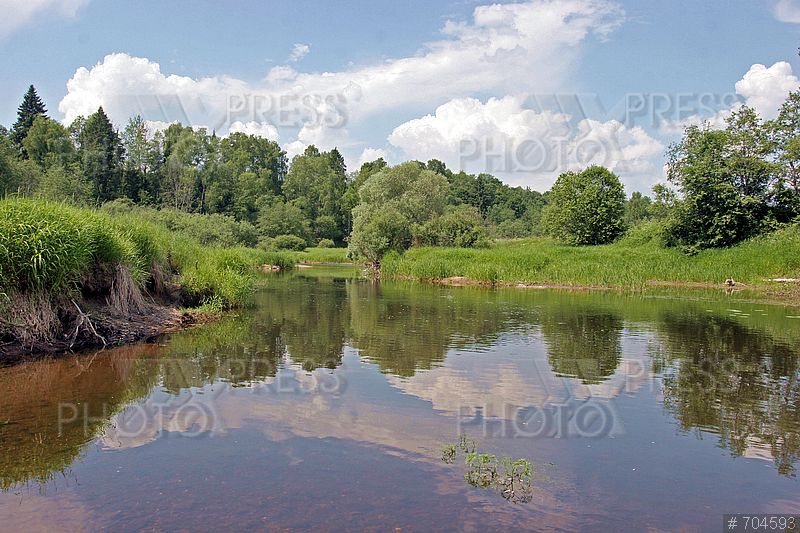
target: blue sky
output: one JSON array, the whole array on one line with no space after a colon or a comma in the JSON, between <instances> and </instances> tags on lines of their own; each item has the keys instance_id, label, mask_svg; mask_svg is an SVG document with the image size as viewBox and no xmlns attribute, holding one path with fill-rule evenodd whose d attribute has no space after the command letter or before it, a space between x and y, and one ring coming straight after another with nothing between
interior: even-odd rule
<instances>
[{"instance_id":1,"label":"blue sky","mask_svg":"<svg viewBox=\"0 0 800 533\"><path fill-rule=\"evenodd\" d=\"M719 124L737 101L751 105L769 118L789 90L797 88L800 2L740 0L697 1L531 0L492 5L476 1L268 2L138 2L86 0L29 0L25 2L0 2L1 124L10 125L27 85L35 84L54 118L66 121L103 105L121 129L129 116L140 112L156 130L175 119L220 131L246 131L274 138L293 155L312 142L325 149L339 146L351 167L380 155L392 161L438 157L454 168L491 172L512 183L546 189L559 172L591 162L601 162L617 171L630 188L646 189L662 178L663 151L685 122L705 118ZM633 100L646 106L632 115L624 105ZM680 97L685 105L679 114L673 106Z\"/></svg>"}]
</instances>

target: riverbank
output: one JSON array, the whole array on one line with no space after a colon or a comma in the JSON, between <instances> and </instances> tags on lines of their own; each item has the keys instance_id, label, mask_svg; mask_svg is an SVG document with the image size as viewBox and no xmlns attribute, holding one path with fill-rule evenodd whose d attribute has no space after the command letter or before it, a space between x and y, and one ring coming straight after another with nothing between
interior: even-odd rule
<instances>
[{"instance_id":1,"label":"riverbank","mask_svg":"<svg viewBox=\"0 0 800 533\"><path fill-rule=\"evenodd\" d=\"M297 264L316 265L331 265L354 266L360 263L349 257L347 248L328 248L310 247L302 251L297 251L285 252L288 257Z\"/></svg>"},{"instance_id":2,"label":"riverbank","mask_svg":"<svg viewBox=\"0 0 800 533\"><path fill-rule=\"evenodd\" d=\"M106 306L83 302L81 310L92 324L94 338L86 338L74 344L68 339L52 339L42 342L34 342L30 345L12 341L0 346L0 367L7 366L38 359L44 356L56 355L95 348L108 348L147 342L163 334L181 331L217 320L223 314L195 309L180 309L172 306L151 304L146 306L146 312L136 316L122 317Z\"/></svg>"},{"instance_id":3,"label":"riverbank","mask_svg":"<svg viewBox=\"0 0 800 533\"><path fill-rule=\"evenodd\" d=\"M789 281L770 281L777 279L790 280L800 278L800 228L793 226L730 248L699 251L696 255L688 255L677 249L663 247L647 232L636 232L611 245L578 247L562 245L549 239L531 239L500 241L486 249L442 248L423 247L410 249L403 254L389 254L383 259L382 272L383 277L459 285L491 285L530 288L602 289L643 290L649 287L744 289L776 299L800 302L800 283Z\"/></svg>"},{"instance_id":4,"label":"riverbank","mask_svg":"<svg viewBox=\"0 0 800 533\"><path fill-rule=\"evenodd\" d=\"M253 290L256 277L264 265L290 269L292 261L283 254L242 247L230 248L202 246L195 240L135 214L112 216L95 210L36 200L9 198L0 201L0 359L9 360L41 353L66 351L136 342L207 318L211 315L246 304Z\"/></svg>"}]
</instances>

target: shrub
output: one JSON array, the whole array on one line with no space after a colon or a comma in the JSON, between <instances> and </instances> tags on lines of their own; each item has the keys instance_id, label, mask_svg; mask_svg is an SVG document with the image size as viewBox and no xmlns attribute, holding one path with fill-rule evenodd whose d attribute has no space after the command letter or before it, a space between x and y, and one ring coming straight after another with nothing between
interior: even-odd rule
<instances>
[{"instance_id":1,"label":"shrub","mask_svg":"<svg viewBox=\"0 0 800 533\"><path fill-rule=\"evenodd\" d=\"M319 248L333 248L335 245L334 241L330 239L322 238L319 242L317 246Z\"/></svg>"},{"instance_id":2,"label":"shrub","mask_svg":"<svg viewBox=\"0 0 800 533\"><path fill-rule=\"evenodd\" d=\"M590 245L611 243L624 232L624 214L625 196L623 187L618 177L607 169L597 166L591 166L579 173L569 172L560 175L550 192L549 199L550 203L545 209L543 222L548 234L567 243L577 245Z\"/></svg>"},{"instance_id":3,"label":"shrub","mask_svg":"<svg viewBox=\"0 0 800 533\"><path fill-rule=\"evenodd\" d=\"M285 250L302 251L306 248L307 244L305 240L295 235L280 235L275 237L274 242L275 248L279 250Z\"/></svg>"},{"instance_id":4,"label":"shrub","mask_svg":"<svg viewBox=\"0 0 800 533\"><path fill-rule=\"evenodd\" d=\"M258 238L258 248L267 251L273 251L277 250L275 242L275 238L271 237L265 237L263 236Z\"/></svg>"},{"instance_id":5,"label":"shrub","mask_svg":"<svg viewBox=\"0 0 800 533\"><path fill-rule=\"evenodd\" d=\"M236 220L232 217L219 214L209 214L189 213L170 208L166 208L158 210L134 204L131 200L124 198L105 203L100 210L105 213L115 217L130 215L136 216L164 226L171 231L190 237L205 246L220 246L225 247L248 246L256 246L258 239L258 233L253 225L247 222Z\"/></svg>"},{"instance_id":6,"label":"shrub","mask_svg":"<svg viewBox=\"0 0 800 533\"><path fill-rule=\"evenodd\" d=\"M474 207L463 205L451 209L443 215L430 220L418 228L415 234L415 239L418 244L425 245L453 247L479 247L487 245L486 231L479 211Z\"/></svg>"},{"instance_id":7,"label":"shrub","mask_svg":"<svg viewBox=\"0 0 800 533\"><path fill-rule=\"evenodd\" d=\"M628 229L624 236L620 239L619 244L623 245L638 246L642 246L648 244L654 244L658 246L663 246L665 239L665 226L663 222L657 221L646 221L638 224Z\"/></svg>"},{"instance_id":8,"label":"shrub","mask_svg":"<svg viewBox=\"0 0 800 533\"><path fill-rule=\"evenodd\" d=\"M378 263L385 253L393 250L401 251L409 247L411 243L411 233L409 227L409 220L394 207L385 207L377 211L361 210L359 205L354 211L354 227L358 227L358 231L354 230L350 237L349 250L353 256L363 256L373 263Z\"/></svg>"},{"instance_id":9,"label":"shrub","mask_svg":"<svg viewBox=\"0 0 800 533\"><path fill-rule=\"evenodd\" d=\"M699 249L730 246L763 232L771 216L786 222L786 207L790 213L792 207L782 204L783 193L772 186L778 168L772 160L773 154L769 131L753 109L744 106L729 116L725 130L714 130L707 127L690 126L686 129L683 139L668 151L667 178L678 186L684 197L672 214L667 229L670 244L687 246Z\"/></svg>"}]
</instances>

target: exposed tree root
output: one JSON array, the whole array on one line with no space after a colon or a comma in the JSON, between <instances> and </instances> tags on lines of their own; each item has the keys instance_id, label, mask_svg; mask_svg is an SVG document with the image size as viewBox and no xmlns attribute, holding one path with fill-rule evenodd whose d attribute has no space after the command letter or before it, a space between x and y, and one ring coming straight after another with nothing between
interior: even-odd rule
<instances>
[{"instance_id":1,"label":"exposed tree root","mask_svg":"<svg viewBox=\"0 0 800 533\"><path fill-rule=\"evenodd\" d=\"M87 329L98 339L102 342L103 347L106 347L108 344L104 337L99 334L88 316L83 312L75 301L71 300L78 313L75 330L70 338L69 349L72 349L81 328L83 327Z\"/></svg>"}]
</instances>

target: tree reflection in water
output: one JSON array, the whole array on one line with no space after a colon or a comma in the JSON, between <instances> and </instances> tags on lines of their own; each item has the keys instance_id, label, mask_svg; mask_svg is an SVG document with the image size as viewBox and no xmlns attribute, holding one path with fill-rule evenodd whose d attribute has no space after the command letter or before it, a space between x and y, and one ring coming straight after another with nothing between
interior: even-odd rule
<instances>
[{"instance_id":1,"label":"tree reflection in water","mask_svg":"<svg viewBox=\"0 0 800 533\"><path fill-rule=\"evenodd\" d=\"M735 456L770 456L781 474L794 475L800 449L800 388L798 384L800 332L781 307L750 316L732 316L725 301L718 304L659 299L621 294L452 288L402 283L369 283L341 275L295 275L275 277L257 297L255 307L213 324L171 336L165 346L147 345L118 349L98 355L49 360L0 370L0 445L0 488L7 489L30 480L46 482L74 462L90 442L103 433L109 420L131 403L148 397L156 388L170 395L219 381L235 387L251 386L274 378L284 364L300 372L336 368L348 346L383 373L410 380L417 374L447 365L446 358L461 351L504 350L510 345L509 356L524 361L529 353L513 343L520 340L541 345L554 375L592 386L624 371L625 337L632 332L649 338L653 373L663 381L663 404L685 431L718 435L719 444ZM58 424L61 404L84 406L69 415L70 422ZM462 374L464 380L483 380L485 370ZM488 367L503 364L488 357L480 362Z\"/></svg>"},{"instance_id":2,"label":"tree reflection in water","mask_svg":"<svg viewBox=\"0 0 800 533\"><path fill-rule=\"evenodd\" d=\"M663 386L665 408L673 413L684 430L712 431L718 435L720 446L728 449L735 457L768 450L781 474L794 476L800 448L800 391L797 347L775 339L767 333L747 327L730 317L704 314L668 312L658 322L660 345L655 356L659 365L664 367Z\"/></svg>"}]
</instances>

